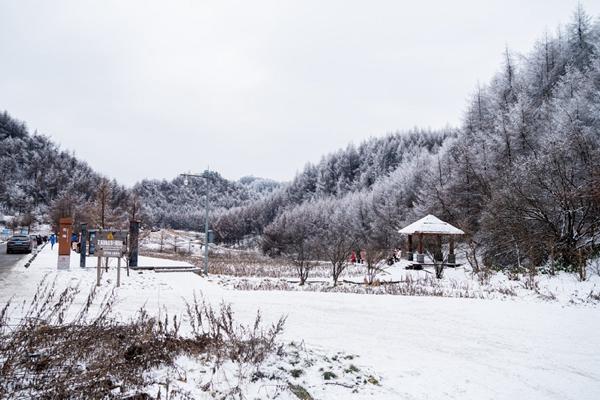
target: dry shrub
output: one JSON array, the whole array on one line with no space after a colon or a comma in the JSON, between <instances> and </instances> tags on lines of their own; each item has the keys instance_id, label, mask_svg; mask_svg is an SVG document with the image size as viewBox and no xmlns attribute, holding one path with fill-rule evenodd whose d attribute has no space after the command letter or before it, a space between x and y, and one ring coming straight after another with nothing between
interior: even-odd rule
<instances>
[{"instance_id":1,"label":"dry shrub","mask_svg":"<svg viewBox=\"0 0 600 400\"><path fill-rule=\"evenodd\" d=\"M143 391L150 383L143 373L159 366L174 367L174 361L179 355L198 356L217 364L229 360L236 362L258 364L277 349L276 337L282 332L285 319L281 319L268 329L263 328L259 313L252 326L237 324L230 306L223 303L217 311L204 302L188 305L193 335L180 335L181 322L175 317L151 318L143 308L127 323L111 317L115 296L109 292L97 305L95 285L79 310L73 310L75 296L79 291L77 287L68 287L59 292L54 282L49 283L44 280L38 287L37 294L31 301L24 316L14 325L9 324L10 303L0 311L0 398L78 399L101 398L153 398Z\"/></svg>"},{"instance_id":2,"label":"dry shrub","mask_svg":"<svg viewBox=\"0 0 600 400\"><path fill-rule=\"evenodd\" d=\"M478 265L477 270L473 269L473 274L477 279L480 285L489 285L490 281L490 279L492 276L492 269L485 265L481 266Z\"/></svg>"},{"instance_id":3,"label":"dry shrub","mask_svg":"<svg viewBox=\"0 0 600 400\"><path fill-rule=\"evenodd\" d=\"M415 279L409 275L399 281L391 282L380 281L378 285L368 285L357 282L343 281L340 285L333 287L328 283L322 282L309 281L306 285L302 286L281 279L275 280L271 279L253 280L248 279L234 280L231 287L237 290L271 290L294 291L333 292L363 294L380 294L415 296L424 296L470 298L488 298L512 296L518 295L512 287L496 287L488 286L477 288L468 282L464 282L451 279L446 281L441 281L431 276Z\"/></svg>"},{"instance_id":4,"label":"dry shrub","mask_svg":"<svg viewBox=\"0 0 600 400\"><path fill-rule=\"evenodd\" d=\"M200 302L195 294L192 303L186 303L186 309L193 335L195 339L207 339L211 347L211 353L218 356L218 361L226 360L257 365L263 362L267 356L277 350L276 339L283 331L286 318L282 317L267 329L262 326L262 317L259 310L251 326L237 324L234 319L234 314L230 304L222 303L217 311L203 300Z\"/></svg>"},{"instance_id":5,"label":"dry shrub","mask_svg":"<svg viewBox=\"0 0 600 400\"><path fill-rule=\"evenodd\" d=\"M241 251L223 250L223 252L211 251L209 255L209 273L213 275L219 275L237 277L283 278L295 279L298 276L297 267L288 260L281 258L272 258L253 251ZM166 254L145 252L144 255L160 258L169 259L174 259L187 262L198 267L203 267L203 257L178 254ZM331 279L331 265L327 262L315 262L317 265L311 266L308 277L312 279L318 278L325 279ZM358 264L356 265L348 265L342 274L342 278L351 277L364 276L366 272L366 266Z\"/></svg>"},{"instance_id":6,"label":"dry shrub","mask_svg":"<svg viewBox=\"0 0 600 400\"><path fill-rule=\"evenodd\" d=\"M588 300L589 300L593 302L600 302L600 291L593 292L595 291L591 290L588 296Z\"/></svg>"}]
</instances>

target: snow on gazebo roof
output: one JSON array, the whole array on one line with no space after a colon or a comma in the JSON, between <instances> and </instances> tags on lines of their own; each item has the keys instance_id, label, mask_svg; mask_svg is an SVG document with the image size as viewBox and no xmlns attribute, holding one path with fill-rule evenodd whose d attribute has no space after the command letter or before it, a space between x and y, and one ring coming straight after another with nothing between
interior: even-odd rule
<instances>
[{"instance_id":1,"label":"snow on gazebo roof","mask_svg":"<svg viewBox=\"0 0 600 400\"><path fill-rule=\"evenodd\" d=\"M465 232L449 224L432 215L427 215L427 216L411 224L404 228L399 230L399 233L404 234L413 234L417 233L430 234L457 235L463 235Z\"/></svg>"}]
</instances>

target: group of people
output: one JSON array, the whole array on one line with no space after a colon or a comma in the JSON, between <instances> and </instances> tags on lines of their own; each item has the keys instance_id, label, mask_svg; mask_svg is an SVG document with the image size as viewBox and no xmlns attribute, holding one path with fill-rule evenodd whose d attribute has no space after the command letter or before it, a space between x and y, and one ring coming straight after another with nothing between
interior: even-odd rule
<instances>
[{"instance_id":1,"label":"group of people","mask_svg":"<svg viewBox=\"0 0 600 400\"><path fill-rule=\"evenodd\" d=\"M352 252L349 260L352 264L363 264L364 262L364 257L365 255L364 250L358 250ZM388 264L388 265L392 265L397 262L400 261L400 257L401 251L397 248L396 248L390 257L386 260Z\"/></svg>"},{"instance_id":2,"label":"group of people","mask_svg":"<svg viewBox=\"0 0 600 400\"><path fill-rule=\"evenodd\" d=\"M72 250L77 251L80 249L79 236L77 233L72 233L71 238L70 245ZM55 233L52 233L49 237L49 241L51 245L52 250L54 246L58 241L57 237Z\"/></svg>"},{"instance_id":3,"label":"group of people","mask_svg":"<svg viewBox=\"0 0 600 400\"><path fill-rule=\"evenodd\" d=\"M73 233L71 237L71 248L74 250L78 250L79 242L79 237L77 233ZM52 250L54 246L57 242L58 241L55 233L51 233L48 239L51 245Z\"/></svg>"},{"instance_id":4,"label":"group of people","mask_svg":"<svg viewBox=\"0 0 600 400\"><path fill-rule=\"evenodd\" d=\"M361 252L360 250L358 251L353 251L350 257L350 262L354 264L359 263L357 264L362 264L363 262L362 255L361 257Z\"/></svg>"}]
</instances>

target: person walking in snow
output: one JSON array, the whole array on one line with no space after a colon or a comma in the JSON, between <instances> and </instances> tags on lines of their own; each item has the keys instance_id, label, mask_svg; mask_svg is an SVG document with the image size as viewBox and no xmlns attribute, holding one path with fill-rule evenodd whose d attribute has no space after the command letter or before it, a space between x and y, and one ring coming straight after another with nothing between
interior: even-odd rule
<instances>
[{"instance_id":1,"label":"person walking in snow","mask_svg":"<svg viewBox=\"0 0 600 400\"><path fill-rule=\"evenodd\" d=\"M51 234L50 237L51 249L53 249L53 245L54 246L56 242L56 238L55 234Z\"/></svg>"},{"instance_id":2,"label":"person walking in snow","mask_svg":"<svg viewBox=\"0 0 600 400\"><path fill-rule=\"evenodd\" d=\"M77 249L77 245L79 241L79 237L77 233L73 232L71 238L71 248L72 250L76 250Z\"/></svg>"}]
</instances>

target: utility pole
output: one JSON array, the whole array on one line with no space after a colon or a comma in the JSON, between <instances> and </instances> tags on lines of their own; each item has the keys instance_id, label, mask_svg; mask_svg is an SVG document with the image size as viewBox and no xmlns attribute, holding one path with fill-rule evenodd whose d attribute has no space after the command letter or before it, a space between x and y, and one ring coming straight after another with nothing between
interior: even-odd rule
<instances>
[{"instance_id":1,"label":"utility pole","mask_svg":"<svg viewBox=\"0 0 600 400\"><path fill-rule=\"evenodd\" d=\"M206 187L205 210L205 241L204 264L204 272L205 276L208 276L208 257L209 235L209 190L210 180L206 175ZM208 175L209 169L204 174Z\"/></svg>"},{"instance_id":2,"label":"utility pole","mask_svg":"<svg viewBox=\"0 0 600 400\"><path fill-rule=\"evenodd\" d=\"M205 235L204 258L204 271L205 276L208 276L208 263L209 259L208 256L209 234L209 200L210 186L209 173L210 171L208 167L207 169L202 175L198 174L185 173L179 175L184 177L184 186L187 186L189 183L188 177L195 177L204 178L206 186L205 201Z\"/></svg>"}]
</instances>

